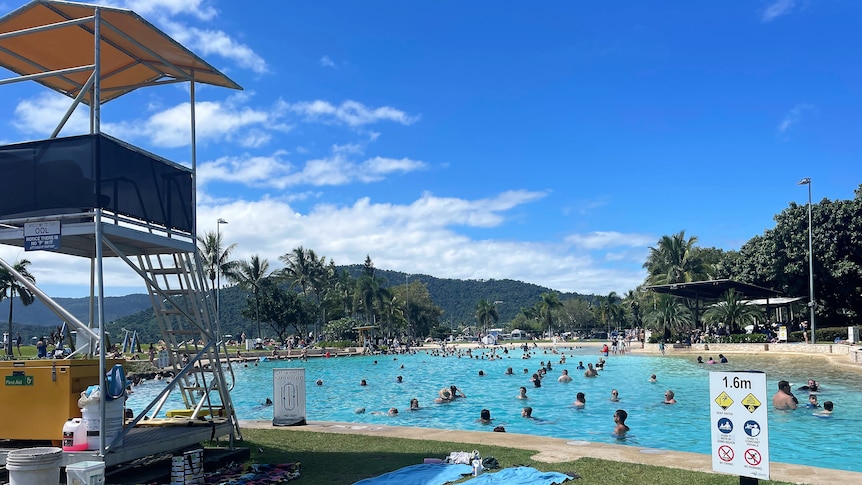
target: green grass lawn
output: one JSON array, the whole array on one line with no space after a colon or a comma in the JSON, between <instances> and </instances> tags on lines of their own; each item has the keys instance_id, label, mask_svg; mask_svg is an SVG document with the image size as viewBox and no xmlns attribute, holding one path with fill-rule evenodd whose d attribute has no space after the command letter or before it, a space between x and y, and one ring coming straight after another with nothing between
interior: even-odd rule
<instances>
[{"instance_id":1,"label":"green grass lawn","mask_svg":"<svg viewBox=\"0 0 862 485\"><path fill-rule=\"evenodd\" d=\"M407 466L422 463L425 457L443 458L453 451L471 451L477 448L483 457L494 456L502 467L525 465L544 471L555 471L565 473L576 473L583 478L570 482L576 485L645 485L706 485L739 484L739 477L587 458L561 463L544 463L530 460L535 451L482 445L450 444L445 442L344 434L319 433L304 431L257 429L243 429L244 441L237 444L251 449L251 463L276 463L299 462L303 465L298 484L348 484ZM764 484L778 484L786 482L760 481Z\"/></svg>"}]
</instances>

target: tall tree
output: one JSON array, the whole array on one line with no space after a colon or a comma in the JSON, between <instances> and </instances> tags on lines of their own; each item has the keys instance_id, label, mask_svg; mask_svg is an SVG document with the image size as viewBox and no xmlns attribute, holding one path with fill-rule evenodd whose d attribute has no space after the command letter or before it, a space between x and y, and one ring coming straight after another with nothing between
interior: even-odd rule
<instances>
[{"instance_id":1,"label":"tall tree","mask_svg":"<svg viewBox=\"0 0 862 485\"><path fill-rule=\"evenodd\" d=\"M366 316L366 321L372 324L376 324L376 318L379 310L382 309L384 301L389 298L389 291L385 288L383 279L364 274L357 279L354 296L355 307L361 308Z\"/></svg>"},{"instance_id":2,"label":"tall tree","mask_svg":"<svg viewBox=\"0 0 862 485\"><path fill-rule=\"evenodd\" d=\"M694 236L686 238L684 230L670 236L666 235L662 236L656 247L650 247L648 259L643 266L647 269L649 274L647 280L648 284L657 285L698 281L708 279L711 272L710 265L706 263L704 257L698 257L695 248L698 238Z\"/></svg>"},{"instance_id":3,"label":"tall tree","mask_svg":"<svg viewBox=\"0 0 862 485\"><path fill-rule=\"evenodd\" d=\"M251 291L254 297L255 311L255 318L257 326L257 334L258 338L262 337L260 321L260 296L261 290L269 274L269 263L267 259L261 259L258 255L254 255L247 261L240 261L230 269L226 275L229 279L235 282L242 288L247 291Z\"/></svg>"},{"instance_id":4,"label":"tall tree","mask_svg":"<svg viewBox=\"0 0 862 485\"><path fill-rule=\"evenodd\" d=\"M645 326L655 331L661 331L663 341L668 339L672 334L684 332L691 329L692 321L692 312L676 298L665 294L661 294L656 299L655 308L647 313L645 317Z\"/></svg>"},{"instance_id":5,"label":"tall tree","mask_svg":"<svg viewBox=\"0 0 862 485\"><path fill-rule=\"evenodd\" d=\"M539 310L545 328L547 328L549 333L548 339L553 338L552 330L553 322L553 313L563 306L559 298L559 294L555 292L549 292L540 294Z\"/></svg>"},{"instance_id":6,"label":"tall tree","mask_svg":"<svg viewBox=\"0 0 862 485\"><path fill-rule=\"evenodd\" d=\"M495 305L491 302L485 299L481 299L478 303L475 310L475 315L479 324L483 330L483 335L486 335L489 324L496 323L499 319L499 314Z\"/></svg>"},{"instance_id":7,"label":"tall tree","mask_svg":"<svg viewBox=\"0 0 862 485\"><path fill-rule=\"evenodd\" d=\"M717 323L726 325L731 333L739 332L746 324L754 324L758 319L762 317L762 312L760 308L754 305L750 305L745 302L742 294L738 293L733 288L723 294L722 300L713 305L705 312L704 317L707 322L713 323Z\"/></svg>"},{"instance_id":8,"label":"tall tree","mask_svg":"<svg viewBox=\"0 0 862 485\"><path fill-rule=\"evenodd\" d=\"M862 185L859 185L853 199L832 201L827 198L812 204L812 241L817 327L854 325L862 315ZM728 252L723 261L733 278L777 290L788 296L809 296L808 206L790 203L789 207L775 216L775 226L745 243L738 252Z\"/></svg>"},{"instance_id":9,"label":"tall tree","mask_svg":"<svg viewBox=\"0 0 862 485\"><path fill-rule=\"evenodd\" d=\"M278 341L283 342L292 327L298 335L307 335L308 325L312 320L314 311L308 302L292 291L282 289L270 279L261 287L259 311L260 319L268 323L277 336ZM244 315L255 319L256 315L247 315L244 311Z\"/></svg>"},{"instance_id":10,"label":"tall tree","mask_svg":"<svg viewBox=\"0 0 862 485\"><path fill-rule=\"evenodd\" d=\"M614 320L617 314L617 308L620 302L620 298L616 292L611 292L606 296L602 296L598 297L599 304L597 308L601 322L607 328L608 336L610 338L611 328L611 324Z\"/></svg>"},{"instance_id":11,"label":"tall tree","mask_svg":"<svg viewBox=\"0 0 862 485\"><path fill-rule=\"evenodd\" d=\"M8 323L8 333L6 341L6 350L7 356L13 356L12 338L13 332L13 306L15 298L18 297L23 305L27 306L33 303L35 299L32 293L8 271L4 268L0 268L0 301L8 298L10 301ZM28 267L31 263L28 259L23 259L16 262L12 267L14 271L30 282L35 283L35 277L29 272Z\"/></svg>"},{"instance_id":12,"label":"tall tree","mask_svg":"<svg viewBox=\"0 0 862 485\"><path fill-rule=\"evenodd\" d=\"M197 237L199 250L201 259L208 278L211 282L211 288L215 288L217 279L219 274L224 275L235 263L230 260L230 255L237 245L233 243L227 246L224 246L221 233L211 231Z\"/></svg>"}]
</instances>

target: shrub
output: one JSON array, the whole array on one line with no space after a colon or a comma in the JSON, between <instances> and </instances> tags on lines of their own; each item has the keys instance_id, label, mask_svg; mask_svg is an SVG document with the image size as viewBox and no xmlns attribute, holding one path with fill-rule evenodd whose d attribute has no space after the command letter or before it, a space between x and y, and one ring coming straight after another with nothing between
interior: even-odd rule
<instances>
[{"instance_id":1,"label":"shrub","mask_svg":"<svg viewBox=\"0 0 862 485\"><path fill-rule=\"evenodd\" d=\"M766 335L761 333L755 333L751 334L734 334L715 337L709 337L705 339L706 343L764 343L768 342Z\"/></svg>"}]
</instances>

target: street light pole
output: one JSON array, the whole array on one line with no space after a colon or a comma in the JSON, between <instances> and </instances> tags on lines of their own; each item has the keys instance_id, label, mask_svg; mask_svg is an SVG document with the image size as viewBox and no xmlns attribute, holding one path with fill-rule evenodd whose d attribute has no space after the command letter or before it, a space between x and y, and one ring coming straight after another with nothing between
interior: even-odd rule
<instances>
[{"instance_id":1,"label":"street light pole","mask_svg":"<svg viewBox=\"0 0 862 485\"><path fill-rule=\"evenodd\" d=\"M813 248L812 241L813 237L812 212L812 196L811 179L807 177L801 180L798 185L808 185L808 239L809 273L809 297L810 318L811 340L812 344L816 343L815 328L815 303L814 284L813 261Z\"/></svg>"},{"instance_id":2,"label":"street light pole","mask_svg":"<svg viewBox=\"0 0 862 485\"><path fill-rule=\"evenodd\" d=\"M410 319L409 296L409 274L405 274L406 286L406 317L407 325L408 337L412 337L412 330L410 326Z\"/></svg>"},{"instance_id":3,"label":"street light pole","mask_svg":"<svg viewBox=\"0 0 862 485\"><path fill-rule=\"evenodd\" d=\"M217 223L217 239L216 243L217 247L216 258L217 285L216 292L217 297L216 300L216 322L220 324L220 294L221 256L221 249L220 226L229 222L222 218L218 218Z\"/></svg>"}]
</instances>

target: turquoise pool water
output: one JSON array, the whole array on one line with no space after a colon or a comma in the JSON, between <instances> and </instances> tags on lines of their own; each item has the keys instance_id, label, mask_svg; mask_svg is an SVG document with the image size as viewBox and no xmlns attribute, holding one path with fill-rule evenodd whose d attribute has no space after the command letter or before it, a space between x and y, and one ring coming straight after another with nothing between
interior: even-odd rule
<instances>
[{"instance_id":1,"label":"turquoise pool water","mask_svg":"<svg viewBox=\"0 0 862 485\"><path fill-rule=\"evenodd\" d=\"M575 369L579 360L594 362L598 359L597 348L565 349L567 364L559 364L560 356L538 350L530 359L522 359L522 350L511 350L499 360L432 356L422 352L416 355L358 357L265 362L236 367L237 383L232 395L240 419L272 419L272 408L260 406L267 397L272 397L272 377L274 368L306 368L307 419L373 424L490 431L499 424L511 432L555 437L575 441L590 441L711 454L708 371L760 370L766 372L770 397L781 379L790 381L795 389L815 377L824 388L819 401L832 400L835 404L835 416L829 419L816 418L807 408L791 412L769 410L769 450L773 461L856 471L862 471L858 457L862 452L862 444L855 433L855 412L862 408L862 375L826 364L821 358L798 355L729 355L730 363L722 365L695 364L695 356L610 356L599 377L588 379ZM140 411L164 386L162 381L148 381L136 387L126 406ZM614 411L621 408L629 413L630 434L622 441L612 436ZM434 404L439 389L454 384L461 388L468 397L449 404ZM529 377L548 359L554 365L540 388L534 388ZM665 389L674 389L679 404L672 406L661 404ZM490 409L494 423L485 426L477 421L481 408ZM571 405L577 392L584 392L587 400L585 409L576 409ZM562 369L567 369L574 380L567 384L556 382ZM535 421L520 416L523 406L532 406ZM409 400L418 397L422 410L409 412ZM520 385L527 388L528 400L516 399ZM610 402L610 392L619 389L620 402ZM399 416L391 417L384 413L391 407L399 408ZM794 391L801 402L807 402L807 393ZM166 405L164 409L182 408L178 401ZM659 376L656 383L647 382L653 372ZM355 414L357 407L365 407L367 413ZM512 367L515 375L505 375L507 367ZM324 380L323 387L313 384L319 378ZM403 383L395 382L398 375L403 376ZM358 385L365 378L368 386Z\"/></svg>"}]
</instances>

